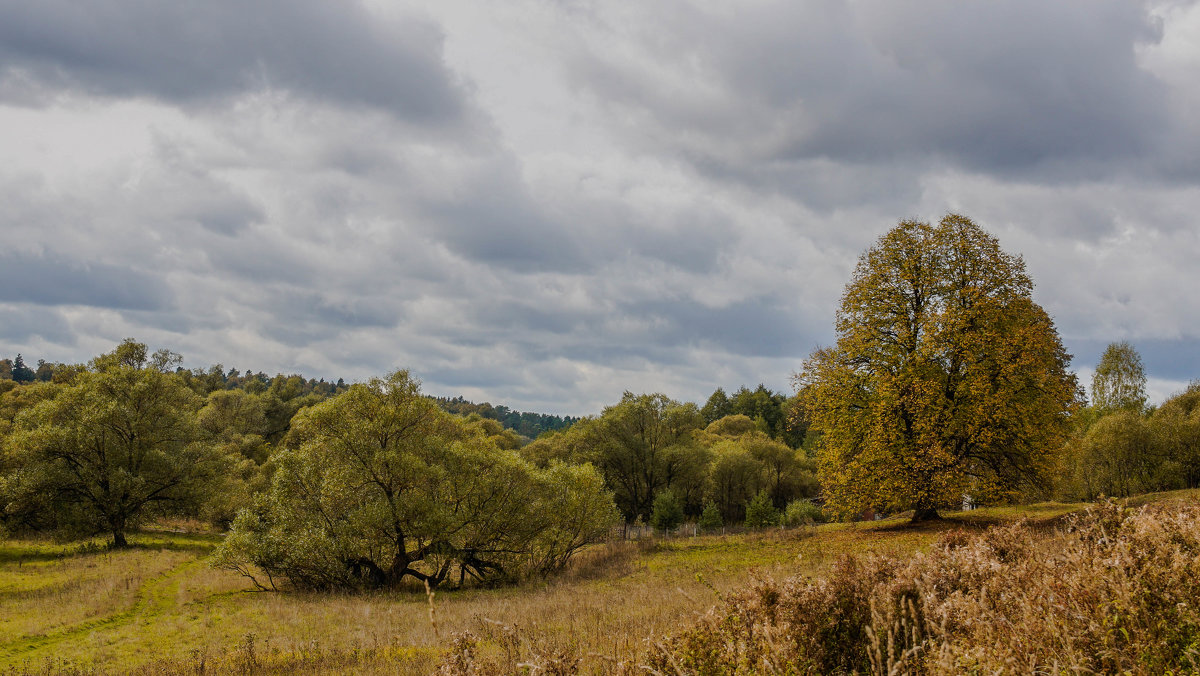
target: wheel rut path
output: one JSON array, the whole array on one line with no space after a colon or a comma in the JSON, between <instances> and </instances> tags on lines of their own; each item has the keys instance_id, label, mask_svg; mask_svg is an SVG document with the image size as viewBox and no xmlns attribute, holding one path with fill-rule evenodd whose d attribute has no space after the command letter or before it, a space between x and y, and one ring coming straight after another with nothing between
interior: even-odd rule
<instances>
[{"instance_id":1,"label":"wheel rut path","mask_svg":"<svg viewBox=\"0 0 1200 676\"><path fill-rule=\"evenodd\" d=\"M28 635L10 640L0 639L0 662L7 662L91 633L130 624L137 620L148 621L166 612L171 607L173 583L190 571L205 564L206 555L198 555L147 580L138 590L133 604L126 609L113 614L82 621L54 629L42 634Z\"/></svg>"}]
</instances>

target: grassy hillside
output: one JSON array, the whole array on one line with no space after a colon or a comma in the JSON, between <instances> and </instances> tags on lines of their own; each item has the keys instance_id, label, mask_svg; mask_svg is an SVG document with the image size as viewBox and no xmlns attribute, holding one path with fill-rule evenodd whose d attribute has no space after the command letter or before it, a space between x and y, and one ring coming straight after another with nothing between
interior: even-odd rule
<instances>
[{"instance_id":1,"label":"grassy hillside","mask_svg":"<svg viewBox=\"0 0 1200 676\"><path fill-rule=\"evenodd\" d=\"M57 544L32 541L0 542L0 673L123 672L164 673L333 673L349 669L363 673L430 672L453 651L500 665L514 665L526 659L576 666L584 673L607 673L641 664L657 644L691 627L706 610L755 579L823 575L843 554L906 554L925 550L945 532L963 527L974 530L1027 517L1046 522L1085 505L1042 504L1016 508L981 509L913 528L903 519L741 535L701 537L597 547L584 554L564 577L548 583L514 588L443 591L428 599L423 589L356 596L257 592L240 575L206 566L206 557L220 536L149 531L135 536L130 550L111 552L94 543ZM1194 491L1146 497L1140 500L1198 500Z\"/></svg>"}]
</instances>

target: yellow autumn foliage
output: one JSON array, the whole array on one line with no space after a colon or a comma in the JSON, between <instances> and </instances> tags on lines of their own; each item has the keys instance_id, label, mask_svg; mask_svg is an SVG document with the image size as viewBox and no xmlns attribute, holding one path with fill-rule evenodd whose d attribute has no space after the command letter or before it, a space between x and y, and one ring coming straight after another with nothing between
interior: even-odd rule
<instances>
[{"instance_id":1,"label":"yellow autumn foliage","mask_svg":"<svg viewBox=\"0 0 1200 676\"><path fill-rule=\"evenodd\" d=\"M862 255L841 300L836 322L837 345L815 351L795 377L813 427L821 432L818 450L819 474L830 509L847 515L869 508L884 510L915 509L917 519L932 514L936 509L961 503L965 495L987 500L1046 479L1055 450L1063 447L1069 414L1080 405L1082 395L1050 316L1031 299L1032 284L1021 258L1002 251L997 240L964 216L948 215L936 225L904 220Z\"/></svg>"}]
</instances>

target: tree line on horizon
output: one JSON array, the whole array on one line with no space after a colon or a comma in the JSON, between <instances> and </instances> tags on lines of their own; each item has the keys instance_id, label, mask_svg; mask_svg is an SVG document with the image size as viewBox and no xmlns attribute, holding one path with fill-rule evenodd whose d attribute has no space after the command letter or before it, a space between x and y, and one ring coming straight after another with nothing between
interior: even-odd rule
<instances>
[{"instance_id":1,"label":"tree line on horizon","mask_svg":"<svg viewBox=\"0 0 1200 676\"><path fill-rule=\"evenodd\" d=\"M221 363L205 368L186 369L176 365L175 371L193 391L202 396L206 396L215 391L240 389L252 394L274 391L286 400L301 396L310 396L309 403L346 391L349 386L342 377L335 381L305 377L297 374L268 376L265 372L241 371L235 368L226 369ZM467 416L475 414L483 418L495 420L527 440L535 438L544 432L563 429L577 421L579 417L517 411L503 405L493 405L489 402L475 403L460 396L452 397L425 395L434 400L441 409L456 415ZM62 380L83 367L79 365L37 359L36 369L27 365L22 354L18 353L14 358L0 358L0 381L10 380L19 383L52 382L57 372Z\"/></svg>"}]
</instances>

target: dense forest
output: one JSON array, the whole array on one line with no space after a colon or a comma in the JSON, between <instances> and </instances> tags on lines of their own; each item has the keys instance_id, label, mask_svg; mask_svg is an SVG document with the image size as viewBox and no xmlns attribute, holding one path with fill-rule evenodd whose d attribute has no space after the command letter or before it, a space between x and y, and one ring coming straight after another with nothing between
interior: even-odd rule
<instances>
[{"instance_id":1,"label":"dense forest","mask_svg":"<svg viewBox=\"0 0 1200 676\"><path fill-rule=\"evenodd\" d=\"M355 385L223 368L184 370L181 355L128 340L86 364L25 364L23 354L6 361L0 384L0 524L7 533L52 533L64 538L105 532L119 548L140 525L164 517L201 519L231 532L217 559L263 586L285 583L306 589L390 586L407 576L438 586L457 574L456 584L519 578L560 568L582 547L603 537L614 523L649 523L666 531L693 517L710 529L725 524L779 524L789 504L818 495L814 470L787 421L787 400L764 387L742 388L731 398L719 388L703 408L657 395L631 395L597 416L580 419L512 411L506 407L424 395L406 371ZM813 504L792 508L793 518L812 518Z\"/></svg>"},{"instance_id":2,"label":"dense forest","mask_svg":"<svg viewBox=\"0 0 1200 676\"><path fill-rule=\"evenodd\" d=\"M689 520L712 526L746 523L748 509L760 495L766 497L767 512L752 519L758 525L824 517L814 506L823 502L814 452L821 435L810 428L800 395L787 397L760 385L753 389L743 386L730 395L718 387L702 406L654 394L629 394L597 415L579 418L520 412L487 403L475 404L462 398L422 397L441 410L483 431L498 448L513 450L534 466L589 463L599 471L625 521L672 527ZM188 513L226 525L257 494L267 489L276 454L301 443L291 430L299 413L348 392L350 385L292 375L269 376L220 367L189 370L177 367L178 356L163 351L147 356L145 345L130 340L87 365L39 362L36 369L26 366L22 356L0 360L0 432L10 439L5 454L7 500L0 519L9 531L80 527L46 517L46 493L24 502L12 499L23 457L13 442L19 429L35 427L34 408L104 372L112 360L125 360L135 373L152 372L181 392L173 405L189 410L200 438L224 452L226 481L216 500L175 501L163 493L150 502L176 502ZM1115 343L1106 351L1091 387L1099 399L1071 415L1073 431L1054 458L1056 481L1051 485L1029 483L991 500L1018 500L1021 494L1068 499L1085 499L1200 486L1200 382L1157 406L1146 405L1141 359L1128 343ZM876 506L888 510L886 500Z\"/></svg>"},{"instance_id":3,"label":"dense forest","mask_svg":"<svg viewBox=\"0 0 1200 676\"><path fill-rule=\"evenodd\" d=\"M515 411L503 405L493 406L489 401L477 404L459 397L434 397L434 401L443 410L456 415L467 416L474 414L486 419L496 420L505 427L528 439L535 438L545 432L565 429L579 420L577 417Z\"/></svg>"},{"instance_id":4,"label":"dense forest","mask_svg":"<svg viewBox=\"0 0 1200 676\"><path fill-rule=\"evenodd\" d=\"M521 456L544 468L553 462L590 463L602 469L627 521L650 522L656 498L661 510L678 510L678 518L658 519L655 523L672 527L687 517L699 517L708 505L708 526L742 522L752 499L763 492L779 514L759 517L760 525L777 521L792 500L816 497L814 470L807 452L801 449L805 428L802 416L790 415L796 401L760 385L753 389L742 386L730 397L719 387L702 407L670 400L663 395L626 395L622 402L597 416L579 418L514 411L502 405L476 404L461 398L423 396L441 410L483 429L499 449L520 449ZM235 489L218 491L221 499L190 505L195 514L230 524L238 507L247 504L251 495L266 489L266 477L274 471L273 455L299 443L290 431L299 413L352 389L342 380L330 382L293 375L269 376L215 365L205 370L180 368L181 356L162 350L150 355L146 346L131 339L87 365L39 362L36 370L26 367L22 355L0 361L0 389L7 430L16 430L20 412L118 366L165 381L191 394L177 405L195 408L196 425L232 459L238 478ZM22 511L14 500L0 517L10 529L49 527L37 501L30 501ZM651 425L613 445L610 435L615 426L632 425L630 414ZM670 427L671 439L654 439L662 426ZM17 464L15 448L9 455L9 468Z\"/></svg>"}]
</instances>

